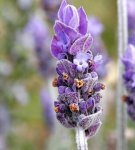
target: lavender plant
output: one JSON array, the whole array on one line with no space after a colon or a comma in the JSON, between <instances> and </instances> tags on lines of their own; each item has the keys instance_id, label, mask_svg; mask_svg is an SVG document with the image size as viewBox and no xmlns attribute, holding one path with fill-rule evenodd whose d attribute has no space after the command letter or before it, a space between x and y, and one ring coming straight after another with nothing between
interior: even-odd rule
<instances>
[{"instance_id":1,"label":"lavender plant","mask_svg":"<svg viewBox=\"0 0 135 150\"><path fill-rule=\"evenodd\" d=\"M78 149L87 149L85 137L89 138L95 135L99 129L101 125L100 117L102 113L102 109L100 105L100 100L102 97L99 91L105 89L105 85L98 81L98 75L96 71L97 66L102 62L102 56L100 55L93 56L91 49L93 39L91 35L88 31L88 19L86 14L83 8L81 7L77 10L73 5L69 5L65 0L62 3L58 12L58 19L55 23L54 28L55 34L52 40L51 49L53 56L57 58L58 62L56 68L57 73L58 77L53 80L53 86L58 88L59 95L58 100L54 102L55 108L56 116L60 123L67 128L76 128L77 140Z\"/></svg>"},{"instance_id":2,"label":"lavender plant","mask_svg":"<svg viewBox=\"0 0 135 150\"><path fill-rule=\"evenodd\" d=\"M133 45L129 45L127 49L124 54L123 58L122 59L124 67L125 68L123 76L124 84L126 88L127 92L127 96L123 96L124 103L125 101L127 105L127 111L132 120L135 121L135 108L134 104L135 98L135 47Z\"/></svg>"}]
</instances>

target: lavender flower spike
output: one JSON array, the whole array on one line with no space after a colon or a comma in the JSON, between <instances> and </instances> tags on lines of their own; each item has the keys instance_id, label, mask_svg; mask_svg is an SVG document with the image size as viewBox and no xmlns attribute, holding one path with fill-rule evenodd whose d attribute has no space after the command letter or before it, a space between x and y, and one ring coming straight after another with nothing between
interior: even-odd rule
<instances>
[{"instance_id":1,"label":"lavender flower spike","mask_svg":"<svg viewBox=\"0 0 135 150\"><path fill-rule=\"evenodd\" d=\"M123 96L124 103L125 101L127 104L127 110L129 115L135 123L135 104L134 106L135 102L135 47L133 45L129 45L128 48L125 53L122 59L125 69L125 71L123 75L124 84L127 91L127 95L125 96Z\"/></svg>"},{"instance_id":2,"label":"lavender flower spike","mask_svg":"<svg viewBox=\"0 0 135 150\"><path fill-rule=\"evenodd\" d=\"M56 21L54 26L55 34L52 41L51 48L52 53L58 60L57 64L56 69L58 75L53 82L53 86L58 88L59 95L57 99L54 104L55 106L54 111L55 109L57 119L61 124L67 128L76 128L77 138L77 144L80 139L81 138L77 136L82 136L84 139L84 144L80 141L83 145L78 145L78 149L87 149L86 137L89 138L95 135L99 129L101 125L100 117L102 113L102 109L99 103L101 98L100 91L105 89L104 85L98 81L98 75L95 71L95 67L100 64L102 56L93 56L91 49L93 39L91 35L87 33L87 29L88 23L86 14L81 7L78 11L73 5L68 5L65 0L62 3L58 13L58 20Z\"/></svg>"},{"instance_id":3,"label":"lavender flower spike","mask_svg":"<svg viewBox=\"0 0 135 150\"><path fill-rule=\"evenodd\" d=\"M24 29L24 33L30 38L32 39L34 46L33 48L35 52L38 62L38 67L39 71L43 77L48 77L53 75L54 73L54 67L52 62L53 62L49 49L50 37L47 26L42 17L37 14L37 15L32 16L26 25Z\"/></svg>"}]
</instances>

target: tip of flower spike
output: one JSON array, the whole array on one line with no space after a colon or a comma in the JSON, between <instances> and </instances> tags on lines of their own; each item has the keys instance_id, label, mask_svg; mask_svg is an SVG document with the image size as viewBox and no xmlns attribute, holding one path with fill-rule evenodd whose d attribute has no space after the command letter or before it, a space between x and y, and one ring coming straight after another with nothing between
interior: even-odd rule
<instances>
[{"instance_id":1,"label":"tip of flower spike","mask_svg":"<svg viewBox=\"0 0 135 150\"><path fill-rule=\"evenodd\" d=\"M79 36L79 33L74 29L69 26L68 26L61 22L57 20L55 23L54 28L55 34L52 39L51 44L51 51L52 55L58 59L62 59L60 58L62 57L67 53L69 49L70 43L71 42L75 41Z\"/></svg>"},{"instance_id":2,"label":"tip of flower spike","mask_svg":"<svg viewBox=\"0 0 135 150\"><path fill-rule=\"evenodd\" d=\"M70 104L69 107L72 112L78 112L79 110L79 108L77 104L73 103L74 104Z\"/></svg>"},{"instance_id":3,"label":"tip of flower spike","mask_svg":"<svg viewBox=\"0 0 135 150\"><path fill-rule=\"evenodd\" d=\"M79 19L80 21L78 29L81 34L84 35L87 33L88 27L88 19L86 14L83 8L84 7L80 7L78 10L79 15Z\"/></svg>"},{"instance_id":4,"label":"tip of flower spike","mask_svg":"<svg viewBox=\"0 0 135 150\"><path fill-rule=\"evenodd\" d=\"M63 10L66 5L67 5L67 1L65 0L63 0L61 3L60 7L58 11L58 18L59 20L63 19Z\"/></svg>"}]
</instances>

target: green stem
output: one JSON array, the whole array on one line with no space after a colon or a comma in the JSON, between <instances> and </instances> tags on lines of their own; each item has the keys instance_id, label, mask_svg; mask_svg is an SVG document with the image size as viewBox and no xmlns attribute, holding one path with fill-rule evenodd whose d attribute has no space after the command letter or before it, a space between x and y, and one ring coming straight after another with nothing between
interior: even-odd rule
<instances>
[{"instance_id":1,"label":"green stem","mask_svg":"<svg viewBox=\"0 0 135 150\"><path fill-rule=\"evenodd\" d=\"M121 61L121 56L122 56L124 51L126 50L127 46L128 35L127 18L127 0L117 0L118 14L118 58L118 69L119 73L118 75L117 94L117 135L117 150L125 150L127 149L127 145L125 136L125 132L127 123L126 116L126 110L125 105L122 101L121 98L124 93L123 83L122 79L123 69Z\"/></svg>"},{"instance_id":2,"label":"green stem","mask_svg":"<svg viewBox=\"0 0 135 150\"><path fill-rule=\"evenodd\" d=\"M76 140L77 146L77 150L88 150L87 142L87 138L86 137L83 129L79 127L77 127L76 130Z\"/></svg>"}]
</instances>

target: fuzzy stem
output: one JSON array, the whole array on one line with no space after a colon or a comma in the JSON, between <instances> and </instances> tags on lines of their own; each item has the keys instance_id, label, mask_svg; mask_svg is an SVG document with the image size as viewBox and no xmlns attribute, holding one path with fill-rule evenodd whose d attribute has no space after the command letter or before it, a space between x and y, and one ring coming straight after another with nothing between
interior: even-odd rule
<instances>
[{"instance_id":1,"label":"fuzzy stem","mask_svg":"<svg viewBox=\"0 0 135 150\"><path fill-rule=\"evenodd\" d=\"M125 132L127 123L126 118L126 107L123 103L121 99L122 96L124 92L122 77L123 71L121 60L121 56L122 56L124 51L126 50L127 46L128 35L127 18L127 0L117 0L118 14L118 58L118 69L119 73L118 77L117 92L118 92L117 95L117 134L118 132L117 139L117 150L126 150L127 148L126 140L125 136Z\"/></svg>"},{"instance_id":2,"label":"fuzzy stem","mask_svg":"<svg viewBox=\"0 0 135 150\"><path fill-rule=\"evenodd\" d=\"M77 127L76 130L76 140L77 146L77 150L88 150L87 141L85 134L83 129L79 127Z\"/></svg>"}]
</instances>

